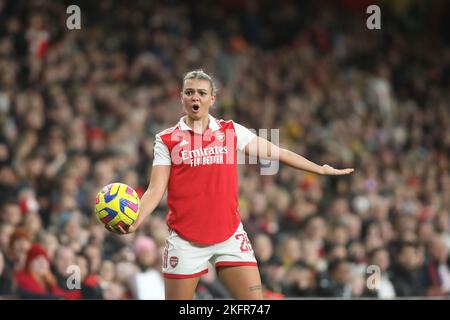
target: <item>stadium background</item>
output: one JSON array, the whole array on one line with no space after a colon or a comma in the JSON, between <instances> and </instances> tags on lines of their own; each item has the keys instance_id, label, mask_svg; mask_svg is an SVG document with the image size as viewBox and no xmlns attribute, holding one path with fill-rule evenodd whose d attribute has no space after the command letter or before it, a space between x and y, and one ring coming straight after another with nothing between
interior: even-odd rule
<instances>
[{"instance_id":1,"label":"stadium background","mask_svg":"<svg viewBox=\"0 0 450 320\"><path fill-rule=\"evenodd\" d=\"M449 115L450 53L449 5L447 1L285 1L133 1L24 1L0 0L0 298L129 299L162 299L160 264L165 235L165 201L135 235L119 236L107 232L93 217L94 196L102 186L114 181L126 182L143 194L151 168L154 134L176 122L182 114L179 97L182 74L197 67L215 76L220 90L213 116L233 120L251 128L280 129L280 143L318 163L357 168L350 177L323 177L302 173L282 166L276 176L261 176L257 165L240 166L240 212L258 259L266 298L331 297L448 297L450 290L449 254L450 242L450 119ZM45 248L52 268L41 280L60 288L51 295L26 293L33 281L16 276ZM196 298L230 298L212 270L200 280ZM366 29L366 7L372 3L381 6L382 30ZM66 8L73 3L81 6L81 30L66 29ZM71 265L80 266L82 279L81 290L67 290L65 270ZM379 265L382 274L379 291L367 289L368 265Z\"/></svg>"}]
</instances>

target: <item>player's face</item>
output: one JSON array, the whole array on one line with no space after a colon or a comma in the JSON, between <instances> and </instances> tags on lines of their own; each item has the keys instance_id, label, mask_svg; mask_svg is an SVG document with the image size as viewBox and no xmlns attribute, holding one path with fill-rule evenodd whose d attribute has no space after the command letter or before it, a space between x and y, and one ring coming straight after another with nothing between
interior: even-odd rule
<instances>
[{"instance_id":1,"label":"player's face","mask_svg":"<svg viewBox=\"0 0 450 320\"><path fill-rule=\"evenodd\" d=\"M212 95L212 90L210 82L206 80L200 79L189 79L184 82L183 90L181 93L181 101L184 108L188 116L194 120L199 120L203 118L208 116L209 108L214 104L215 100L215 96Z\"/></svg>"}]
</instances>

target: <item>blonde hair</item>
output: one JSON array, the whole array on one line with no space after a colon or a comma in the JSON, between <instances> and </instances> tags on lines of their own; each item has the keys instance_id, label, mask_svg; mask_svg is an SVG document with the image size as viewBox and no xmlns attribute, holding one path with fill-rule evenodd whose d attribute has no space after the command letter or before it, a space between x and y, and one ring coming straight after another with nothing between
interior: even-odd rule
<instances>
[{"instance_id":1,"label":"blonde hair","mask_svg":"<svg viewBox=\"0 0 450 320\"><path fill-rule=\"evenodd\" d=\"M187 73L185 75L183 79L183 85L186 80L194 79L198 79L205 80L209 81L211 86L211 92L214 97L218 93L218 89L216 85L211 76L206 73L201 69L197 69L199 70L194 70Z\"/></svg>"}]
</instances>

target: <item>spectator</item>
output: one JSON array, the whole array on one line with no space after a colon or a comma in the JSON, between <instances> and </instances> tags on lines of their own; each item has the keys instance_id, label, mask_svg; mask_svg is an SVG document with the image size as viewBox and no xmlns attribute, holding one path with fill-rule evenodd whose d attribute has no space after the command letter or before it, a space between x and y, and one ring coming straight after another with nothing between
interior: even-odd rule
<instances>
[{"instance_id":1,"label":"spectator","mask_svg":"<svg viewBox=\"0 0 450 320\"><path fill-rule=\"evenodd\" d=\"M326 271L327 265L327 261L324 257L324 250L320 247L320 243L309 239L305 239L301 241L303 261L306 265L313 268L317 273L321 273Z\"/></svg>"},{"instance_id":2,"label":"spectator","mask_svg":"<svg viewBox=\"0 0 450 320\"><path fill-rule=\"evenodd\" d=\"M41 216L35 211L30 211L25 214L25 215L23 219L23 226L27 231L30 237L33 241L38 241L37 237L38 233L42 231L42 223Z\"/></svg>"},{"instance_id":3,"label":"spectator","mask_svg":"<svg viewBox=\"0 0 450 320\"><path fill-rule=\"evenodd\" d=\"M2 223L9 224L10 224L17 227L20 223L22 220L22 216L21 212L20 207L19 205L13 202L7 202L3 204L3 205L0 212L1 212L1 219Z\"/></svg>"},{"instance_id":4,"label":"spectator","mask_svg":"<svg viewBox=\"0 0 450 320\"><path fill-rule=\"evenodd\" d=\"M348 249L348 258L352 265L352 269L356 271L357 273L361 274L365 274L366 272L367 265L366 256L366 251L364 245L359 241L353 241L349 244Z\"/></svg>"},{"instance_id":5,"label":"spectator","mask_svg":"<svg viewBox=\"0 0 450 320\"><path fill-rule=\"evenodd\" d=\"M301 259L301 249L300 251L301 245L299 240L295 237L290 236L285 239L280 245L278 250L280 258L281 258L286 269L288 269Z\"/></svg>"},{"instance_id":6,"label":"spectator","mask_svg":"<svg viewBox=\"0 0 450 320\"><path fill-rule=\"evenodd\" d=\"M450 261L449 250L441 237L436 236L429 242L429 255L428 260L425 265L426 270L427 286L428 290L426 295L430 296L448 296L450 293Z\"/></svg>"},{"instance_id":7,"label":"spectator","mask_svg":"<svg viewBox=\"0 0 450 320\"><path fill-rule=\"evenodd\" d=\"M100 268L99 274L101 282L106 284L110 283L114 281L116 276L116 272L114 262L113 262L109 260L104 260Z\"/></svg>"},{"instance_id":8,"label":"spectator","mask_svg":"<svg viewBox=\"0 0 450 320\"><path fill-rule=\"evenodd\" d=\"M144 236L139 236L136 240L134 247L134 251L136 255L136 261L139 271L133 275L132 281L133 297L139 300L159 300L164 299L164 282L161 273L157 267L158 253L156 244L151 238Z\"/></svg>"},{"instance_id":9,"label":"spectator","mask_svg":"<svg viewBox=\"0 0 450 320\"><path fill-rule=\"evenodd\" d=\"M0 225L0 251L5 252L9 251L9 246L12 234L13 234L15 229L13 225L7 223L3 223L5 224Z\"/></svg>"},{"instance_id":10,"label":"spectator","mask_svg":"<svg viewBox=\"0 0 450 320\"><path fill-rule=\"evenodd\" d=\"M56 251L54 256L53 263L53 273L54 273L57 286L64 291L64 297L67 299L81 299L81 293L80 288L69 287L69 282L69 278L73 275L73 271L72 267L76 266L75 263L75 255L71 247L64 246L60 246Z\"/></svg>"},{"instance_id":11,"label":"spectator","mask_svg":"<svg viewBox=\"0 0 450 320\"><path fill-rule=\"evenodd\" d=\"M327 261L332 261L338 259L346 259L348 258L347 247L341 244L330 244L326 249L326 253L325 251Z\"/></svg>"},{"instance_id":12,"label":"spectator","mask_svg":"<svg viewBox=\"0 0 450 320\"><path fill-rule=\"evenodd\" d=\"M283 292L286 297L313 297L317 296L316 271L312 267L308 266L301 261L298 261L295 265L289 272L287 276L286 275L286 280L283 286Z\"/></svg>"},{"instance_id":13,"label":"spectator","mask_svg":"<svg viewBox=\"0 0 450 320\"><path fill-rule=\"evenodd\" d=\"M449 211L443 210L439 212L438 212L435 217L436 228L436 232L442 239L449 250L450 250L450 215Z\"/></svg>"},{"instance_id":14,"label":"spectator","mask_svg":"<svg viewBox=\"0 0 450 320\"><path fill-rule=\"evenodd\" d=\"M326 228L327 226L324 219L320 216L316 215L312 215L305 221L304 238L308 240L313 241L317 244L318 250L323 251L324 249L326 232L327 232Z\"/></svg>"},{"instance_id":15,"label":"spectator","mask_svg":"<svg viewBox=\"0 0 450 320\"><path fill-rule=\"evenodd\" d=\"M89 274L89 268L87 259L84 256L80 255L75 257L76 264L80 269L81 294L83 299L103 299L103 291L100 285L100 277L95 274Z\"/></svg>"},{"instance_id":16,"label":"spectator","mask_svg":"<svg viewBox=\"0 0 450 320\"><path fill-rule=\"evenodd\" d=\"M133 275L138 272L138 267L134 263L126 261L119 261L116 265L115 275L116 273L115 281L106 284L106 290L109 290L109 287L111 284L114 288L116 286L121 288L120 293L121 291L121 299L132 299L132 281ZM117 293L119 292L118 287L112 290ZM105 291L104 294L105 296Z\"/></svg>"},{"instance_id":17,"label":"spectator","mask_svg":"<svg viewBox=\"0 0 450 320\"><path fill-rule=\"evenodd\" d=\"M253 238L255 239L251 242L253 243L253 248L255 255L257 259L260 264L264 264L266 263L272 258L273 254L273 244L271 238L267 235L263 233L259 233Z\"/></svg>"},{"instance_id":18,"label":"spectator","mask_svg":"<svg viewBox=\"0 0 450 320\"><path fill-rule=\"evenodd\" d=\"M84 255L87 260L88 266L88 274L98 274L100 270L101 264L102 261L100 248L96 245L92 244L88 244L88 245L84 247L82 251Z\"/></svg>"},{"instance_id":19,"label":"spectator","mask_svg":"<svg viewBox=\"0 0 450 320\"><path fill-rule=\"evenodd\" d=\"M12 296L13 292L12 274L11 270L8 269L8 267L5 262L5 259L2 252L0 250L0 297L5 296Z\"/></svg>"},{"instance_id":20,"label":"spectator","mask_svg":"<svg viewBox=\"0 0 450 320\"><path fill-rule=\"evenodd\" d=\"M126 292L125 288L120 284L116 282L111 282L106 284L103 290L103 299L106 300L121 300L125 298Z\"/></svg>"},{"instance_id":21,"label":"spectator","mask_svg":"<svg viewBox=\"0 0 450 320\"><path fill-rule=\"evenodd\" d=\"M50 262L46 251L39 245L33 243L27 254L26 261L24 269L16 272L14 278L17 283L19 297L23 299L59 299L65 296L63 291L57 285L56 280L50 269Z\"/></svg>"},{"instance_id":22,"label":"spectator","mask_svg":"<svg viewBox=\"0 0 450 320\"><path fill-rule=\"evenodd\" d=\"M27 231L23 228L17 228L11 236L9 249L7 257L7 264L15 271L23 269L25 266L27 256L27 252L28 252L32 244L31 239Z\"/></svg>"},{"instance_id":23,"label":"spectator","mask_svg":"<svg viewBox=\"0 0 450 320\"><path fill-rule=\"evenodd\" d=\"M395 292L398 297L416 297L425 295L425 287L421 278L421 270L422 262L419 255L418 249L415 244L409 243L403 243L398 250L396 263L393 268L392 276Z\"/></svg>"},{"instance_id":24,"label":"spectator","mask_svg":"<svg viewBox=\"0 0 450 320\"><path fill-rule=\"evenodd\" d=\"M324 297L335 297L348 298L352 297L352 290L351 277L350 264L344 259L338 259L331 261L328 267L328 274L320 279L319 286L319 290L318 295Z\"/></svg>"},{"instance_id":25,"label":"spectator","mask_svg":"<svg viewBox=\"0 0 450 320\"><path fill-rule=\"evenodd\" d=\"M57 237L53 234L52 233L43 231L44 232L39 233L39 244L40 244L44 247L47 252L50 259L53 260L56 252L58 248L59 244Z\"/></svg>"},{"instance_id":26,"label":"spectator","mask_svg":"<svg viewBox=\"0 0 450 320\"><path fill-rule=\"evenodd\" d=\"M265 272L262 274L263 293L265 297L271 296L277 293L282 295L282 282L286 275L286 270L283 265L280 259L275 256L268 261L265 267ZM264 274L265 278L263 278Z\"/></svg>"},{"instance_id":27,"label":"spectator","mask_svg":"<svg viewBox=\"0 0 450 320\"><path fill-rule=\"evenodd\" d=\"M372 288L367 287L366 290L365 295L379 298L384 299L390 299L396 297L396 293L393 285L391 280L390 269L390 261L389 252L384 248L380 247L370 252L368 256L369 258L369 266L374 266L379 269L371 270L369 277L376 272L375 276L377 277L373 282L374 287Z\"/></svg>"}]
</instances>

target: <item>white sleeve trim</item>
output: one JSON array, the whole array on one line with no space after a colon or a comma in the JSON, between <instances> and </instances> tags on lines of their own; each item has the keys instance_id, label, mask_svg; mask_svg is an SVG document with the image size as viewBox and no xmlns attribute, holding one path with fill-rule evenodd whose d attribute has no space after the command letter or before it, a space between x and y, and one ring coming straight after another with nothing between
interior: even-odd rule
<instances>
[{"instance_id":1,"label":"white sleeve trim","mask_svg":"<svg viewBox=\"0 0 450 320\"><path fill-rule=\"evenodd\" d=\"M171 165L171 159L170 154L168 148L159 135L156 135L156 136L153 148L154 159L153 162L153 166L158 165Z\"/></svg>"},{"instance_id":2,"label":"white sleeve trim","mask_svg":"<svg viewBox=\"0 0 450 320\"><path fill-rule=\"evenodd\" d=\"M247 145L249 143L254 139L257 135L245 127L233 121L237 139L237 144L236 146L239 151L244 151L244 149Z\"/></svg>"}]
</instances>

